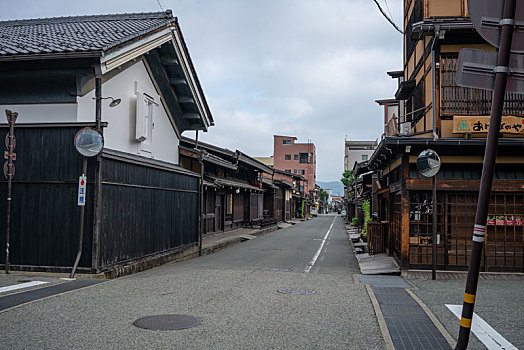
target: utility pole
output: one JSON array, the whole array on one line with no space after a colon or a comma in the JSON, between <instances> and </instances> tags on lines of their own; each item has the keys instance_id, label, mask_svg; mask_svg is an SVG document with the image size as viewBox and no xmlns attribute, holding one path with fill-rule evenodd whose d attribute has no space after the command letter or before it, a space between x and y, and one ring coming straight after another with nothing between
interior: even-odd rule
<instances>
[{"instance_id":1,"label":"utility pole","mask_svg":"<svg viewBox=\"0 0 524 350\"><path fill-rule=\"evenodd\" d=\"M497 43L498 34L495 30L495 39L492 38L493 31L485 26L484 20L487 15L494 17L501 14L496 7L489 6L501 6L502 2L492 2L488 0L474 1L469 1L471 16L475 26L480 35L495 46L499 47L496 65L493 70L495 74L494 79L491 112L480 187L479 196L473 232L473 243L471 252L460 324L459 336L455 350L466 350L469 341L479 276L480 266L486 231L486 225L494 170L496 159L504 99L508 77L513 35L515 28L515 11L517 0L505 0L503 5L502 16L499 23L500 28L500 38ZM467 76L461 71L457 71L457 75L462 77L456 80L466 80ZM474 81L469 85L478 83ZM521 6L523 1L519 0Z\"/></svg>"}]
</instances>

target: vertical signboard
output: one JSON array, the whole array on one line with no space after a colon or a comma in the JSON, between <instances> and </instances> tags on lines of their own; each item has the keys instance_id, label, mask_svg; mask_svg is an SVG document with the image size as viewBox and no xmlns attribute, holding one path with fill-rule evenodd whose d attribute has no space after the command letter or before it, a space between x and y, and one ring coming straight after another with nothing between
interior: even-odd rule
<instances>
[{"instance_id":1,"label":"vertical signboard","mask_svg":"<svg viewBox=\"0 0 524 350\"><path fill-rule=\"evenodd\" d=\"M85 175L83 175L79 177L78 196L78 205L81 206L85 206L86 194L86 184L87 180Z\"/></svg>"}]
</instances>

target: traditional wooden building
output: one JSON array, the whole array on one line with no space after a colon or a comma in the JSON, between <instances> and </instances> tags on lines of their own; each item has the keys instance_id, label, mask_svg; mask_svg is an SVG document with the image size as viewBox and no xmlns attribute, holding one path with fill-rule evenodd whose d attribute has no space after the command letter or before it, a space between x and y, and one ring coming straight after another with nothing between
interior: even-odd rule
<instances>
[{"instance_id":1,"label":"traditional wooden building","mask_svg":"<svg viewBox=\"0 0 524 350\"><path fill-rule=\"evenodd\" d=\"M271 182L264 181L264 175L272 177L274 170L240 151L233 151L206 143L200 142L186 137L182 137L179 149L180 153L180 164L184 168L201 174L203 164L203 186L204 192L203 199L204 217L203 234L220 232L249 225L261 225L272 220L263 220L273 218L276 185Z\"/></svg>"},{"instance_id":2,"label":"traditional wooden building","mask_svg":"<svg viewBox=\"0 0 524 350\"><path fill-rule=\"evenodd\" d=\"M274 169L273 183L278 187L276 198L276 218L280 221L289 221L297 217L301 217L301 212L298 210L301 209L302 201L305 200L304 187L303 185L306 180L300 176L276 169Z\"/></svg>"},{"instance_id":3,"label":"traditional wooden building","mask_svg":"<svg viewBox=\"0 0 524 350\"><path fill-rule=\"evenodd\" d=\"M374 191L379 219L389 228L387 247L404 268L430 268L432 257L432 212L437 210L437 269L462 270L468 268L472 237L487 132L486 125L489 121L492 93L488 91L461 87L455 83L458 51L464 47L495 50L476 33L470 20L466 0L406 0L404 8L404 70L387 74L400 81L395 96L401 109L399 118L389 120L388 124L399 123L395 126L387 125L383 139L367 165L377 173L377 185ZM487 224L487 233L481 266L484 271L524 271L524 123L524 94L506 93L501 132ZM423 178L417 171L416 158L419 153L428 148L437 152L443 164L437 176L437 199L431 197L431 179Z\"/></svg>"},{"instance_id":4,"label":"traditional wooden building","mask_svg":"<svg viewBox=\"0 0 524 350\"><path fill-rule=\"evenodd\" d=\"M88 161L83 246L78 272L102 272L132 265L147 261L165 261L182 252L194 252L198 245L198 218L199 174L180 168L178 152L179 139L185 130L206 130L214 123L176 18L168 11L159 13L88 16L22 20L0 22L0 107L18 113L15 129L17 158L12 197L10 259L12 268L69 271L75 260L79 244L80 212L77 202L79 177L82 173L82 157L73 146L74 135L83 127L92 127L103 133L105 142L102 153ZM6 228L6 201L0 201L0 227ZM0 262L5 262L6 235L0 236ZM6 198L6 181L0 182L0 197Z\"/></svg>"}]
</instances>

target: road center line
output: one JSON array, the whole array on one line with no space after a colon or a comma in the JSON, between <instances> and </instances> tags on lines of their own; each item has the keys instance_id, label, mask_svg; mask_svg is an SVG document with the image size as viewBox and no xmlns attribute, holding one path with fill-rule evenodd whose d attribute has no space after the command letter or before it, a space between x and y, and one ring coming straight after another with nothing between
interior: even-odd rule
<instances>
[{"instance_id":1,"label":"road center line","mask_svg":"<svg viewBox=\"0 0 524 350\"><path fill-rule=\"evenodd\" d=\"M315 254L313 258L306 267L304 272L308 274L314 265L320 254L329 235L333 227L336 218L335 218L332 223L329 229L326 234L322 240L322 242L319 248Z\"/></svg>"},{"instance_id":2,"label":"road center line","mask_svg":"<svg viewBox=\"0 0 524 350\"><path fill-rule=\"evenodd\" d=\"M22 284L13 285L5 287L1 287L0 289L0 293L26 288L35 286L48 283L49 282L37 281L30 281L32 282L20 283Z\"/></svg>"},{"instance_id":3,"label":"road center line","mask_svg":"<svg viewBox=\"0 0 524 350\"><path fill-rule=\"evenodd\" d=\"M490 350L499 349L516 350L518 349L508 341L480 317L474 312L472 320L471 330L484 345ZM462 310L462 305L450 305L446 304L447 308L460 319Z\"/></svg>"}]
</instances>

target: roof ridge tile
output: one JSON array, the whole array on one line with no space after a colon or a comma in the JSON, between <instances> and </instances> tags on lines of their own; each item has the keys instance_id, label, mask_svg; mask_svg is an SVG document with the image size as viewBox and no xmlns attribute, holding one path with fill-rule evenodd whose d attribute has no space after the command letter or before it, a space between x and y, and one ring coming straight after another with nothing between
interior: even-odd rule
<instances>
[{"instance_id":1,"label":"roof ridge tile","mask_svg":"<svg viewBox=\"0 0 524 350\"><path fill-rule=\"evenodd\" d=\"M173 16L171 14L170 10L167 12L150 12L134 13L112 14L88 15L74 16L52 17L43 18L23 19L3 21L0 21L0 27L47 24L58 23L66 23L89 22L112 21L136 19L161 19L172 20Z\"/></svg>"}]
</instances>

